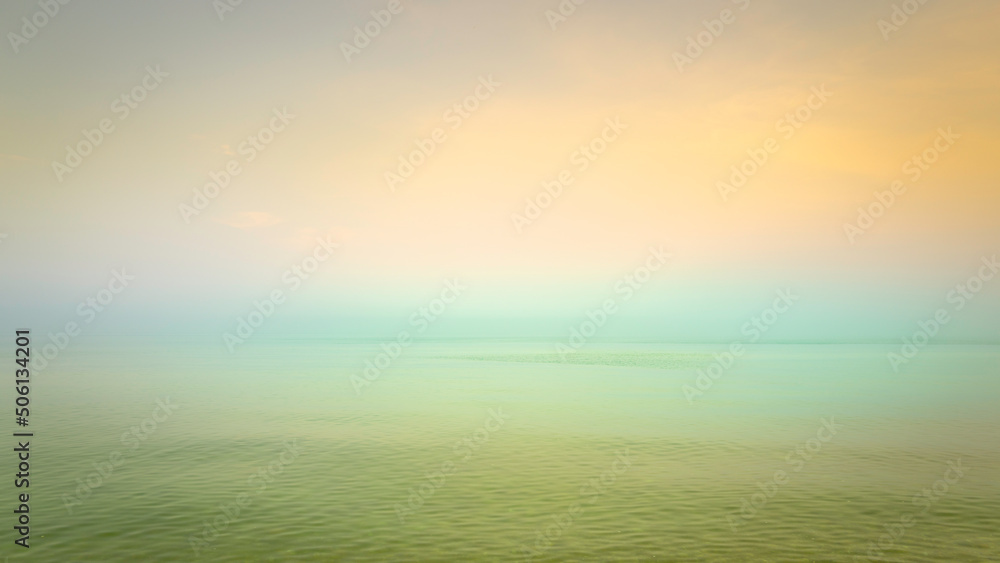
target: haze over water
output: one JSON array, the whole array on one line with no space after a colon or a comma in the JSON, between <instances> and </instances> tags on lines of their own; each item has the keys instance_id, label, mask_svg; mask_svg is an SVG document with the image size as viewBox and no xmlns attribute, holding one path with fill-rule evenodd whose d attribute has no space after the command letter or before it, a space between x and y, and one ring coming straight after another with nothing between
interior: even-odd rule
<instances>
[{"instance_id":1,"label":"haze over water","mask_svg":"<svg viewBox=\"0 0 1000 563\"><path fill-rule=\"evenodd\" d=\"M1000 518L1000 259L1000 141L1000 4L986 0L917 1L679 0L421 0L172 2L8 0L0 9L0 365L19 387L0 386L7 431L30 431L30 503L11 480L1 487L10 561L998 561ZM9 540L29 534L12 527L21 504L30 505L30 551ZM17 330L30 330L31 366L15 365ZM9 436L0 465L21 471L17 437Z\"/></svg>"}]
</instances>

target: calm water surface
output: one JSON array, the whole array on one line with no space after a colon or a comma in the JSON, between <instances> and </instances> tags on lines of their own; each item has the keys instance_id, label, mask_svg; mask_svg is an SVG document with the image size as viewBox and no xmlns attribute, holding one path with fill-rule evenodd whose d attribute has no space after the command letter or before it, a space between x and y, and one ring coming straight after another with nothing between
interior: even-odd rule
<instances>
[{"instance_id":1,"label":"calm water surface","mask_svg":"<svg viewBox=\"0 0 1000 563\"><path fill-rule=\"evenodd\" d=\"M368 385L357 387L366 362L380 352L379 343L302 340L252 343L232 356L216 346L157 343L119 347L91 345L68 349L34 379L33 404L31 550L25 555L9 541L3 553L16 561L835 561L1000 561L1000 347L932 346L897 374L884 357L892 346L774 345L752 347L688 402L685 391L725 345L595 344L562 363L549 342L434 341L406 349ZM156 402L178 406L168 415Z\"/></svg>"}]
</instances>

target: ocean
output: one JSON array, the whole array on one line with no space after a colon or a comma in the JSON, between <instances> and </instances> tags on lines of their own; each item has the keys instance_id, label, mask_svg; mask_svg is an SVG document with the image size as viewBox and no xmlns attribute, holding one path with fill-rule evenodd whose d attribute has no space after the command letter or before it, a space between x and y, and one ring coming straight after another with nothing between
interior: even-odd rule
<instances>
[{"instance_id":1,"label":"ocean","mask_svg":"<svg viewBox=\"0 0 1000 563\"><path fill-rule=\"evenodd\" d=\"M30 551L7 542L9 561L907 561L1000 561L1000 346L931 344L896 373L886 358L894 344L757 344L732 357L727 344L595 343L561 356L552 342L505 340L427 340L397 349L374 340L336 341L311 338L270 340L259 338L230 355L221 344L160 341L74 344L32 378ZM16 491L8 480L8 511Z\"/></svg>"}]
</instances>

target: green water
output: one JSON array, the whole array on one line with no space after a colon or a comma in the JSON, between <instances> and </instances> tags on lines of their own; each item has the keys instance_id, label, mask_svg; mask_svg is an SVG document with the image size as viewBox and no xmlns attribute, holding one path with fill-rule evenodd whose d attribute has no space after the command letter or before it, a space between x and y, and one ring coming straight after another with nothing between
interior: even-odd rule
<instances>
[{"instance_id":1,"label":"green water","mask_svg":"<svg viewBox=\"0 0 1000 563\"><path fill-rule=\"evenodd\" d=\"M689 402L683 391L726 345L602 344L562 361L551 344L535 342L437 341L410 347L358 395L352 380L379 351L379 342L255 341L232 356L218 346L162 343L118 347L81 342L34 376L31 455L31 549L15 547L11 530L3 553L15 561L524 561L528 553L536 561L863 561L881 535L884 561L999 561L1000 523L1000 347L932 345L897 375L884 358L891 346L756 346ZM178 409L152 424L156 402L168 399ZM114 452L120 464L98 483L94 463L106 469ZM15 490L8 479L6 494L12 507ZM205 523L216 521L221 529L205 532ZM949 462L963 468L963 477L949 470ZM136 425L142 440L127 434Z\"/></svg>"}]
</instances>

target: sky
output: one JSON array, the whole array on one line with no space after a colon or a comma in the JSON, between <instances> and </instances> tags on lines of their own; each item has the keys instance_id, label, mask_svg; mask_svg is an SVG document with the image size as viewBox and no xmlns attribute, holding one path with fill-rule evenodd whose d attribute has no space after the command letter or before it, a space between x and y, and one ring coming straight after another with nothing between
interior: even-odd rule
<instances>
[{"instance_id":1,"label":"sky","mask_svg":"<svg viewBox=\"0 0 1000 563\"><path fill-rule=\"evenodd\" d=\"M37 3L18 0L0 5L0 120L0 306L7 325L53 327L83 321L91 332L199 333L218 339L277 289L287 297L259 333L379 337L394 334L456 278L467 287L427 333L442 336L562 337L609 298L620 306L598 336L677 341L732 341L786 289L800 297L766 336L775 340L898 340L943 307L955 314L940 339L1000 341L1000 276L957 311L948 296L1000 251L1000 175L994 165L1000 138L1000 35L995 34L1000 5L983 0L929 2L906 14L916 4L878 0L814 1L509 1L289 2L191 0L167 3L71 2L49 18ZM617 285L645 264L653 247L671 255L626 301ZM122 270L136 278L94 317L79 310ZM285 273L313 257L320 238L338 247L297 285ZM239 172L195 214L198 195L229 166ZM74 168L67 147L87 147L87 138L101 140ZM893 203L860 229L859 208L879 210L878 197ZM554 199L542 187L561 177L570 179ZM733 167L752 171L740 187L732 186ZM403 179L400 158L418 162ZM34 34L22 18L46 22ZM528 202L543 203L534 219Z\"/></svg>"}]
</instances>

